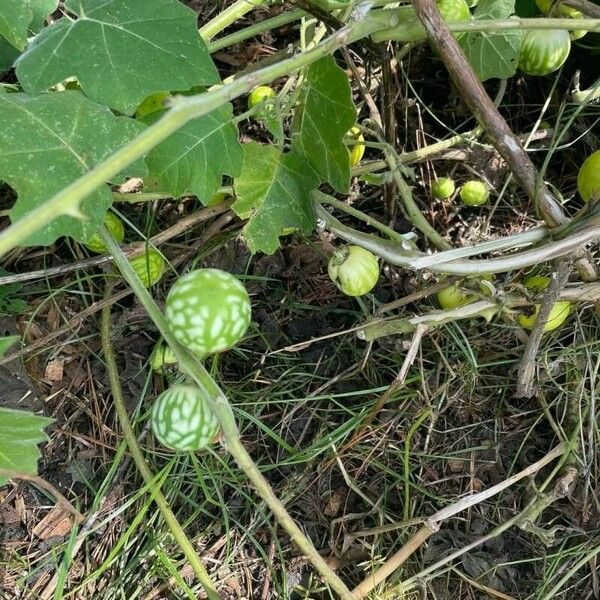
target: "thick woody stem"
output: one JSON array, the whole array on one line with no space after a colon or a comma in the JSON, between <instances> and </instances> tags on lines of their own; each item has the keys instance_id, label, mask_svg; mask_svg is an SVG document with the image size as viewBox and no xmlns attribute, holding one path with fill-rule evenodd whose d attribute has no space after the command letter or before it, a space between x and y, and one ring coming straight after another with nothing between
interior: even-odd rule
<instances>
[{"instance_id":1,"label":"thick woody stem","mask_svg":"<svg viewBox=\"0 0 600 600\"><path fill-rule=\"evenodd\" d=\"M434 0L413 0L413 5L429 36L430 42L444 62L455 85L469 109L486 132L492 143L506 162L512 173L531 199L535 201L546 223L551 227L564 224L568 221L559 204L538 175L538 171L529 156L496 107L474 72L465 55L440 14Z\"/></svg>"}]
</instances>

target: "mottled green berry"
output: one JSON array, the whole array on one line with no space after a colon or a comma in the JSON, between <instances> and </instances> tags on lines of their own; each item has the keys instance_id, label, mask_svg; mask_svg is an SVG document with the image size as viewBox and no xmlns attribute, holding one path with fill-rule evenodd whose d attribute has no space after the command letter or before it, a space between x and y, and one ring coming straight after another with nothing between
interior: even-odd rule
<instances>
[{"instance_id":1,"label":"mottled green berry","mask_svg":"<svg viewBox=\"0 0 600 600\"><path fill-rule=\"evenodd\" d=\"M244 286L234 275L218 269L207 268L193 271L181 277L175 282L166 299L165 314L173 333L180 343L196 354L202 355L220 352L234 346L244 335L250 323L251 307L250 299Z\"/></svg>"},{"instance_id":2,"label":"mottled green berry","mask_svg":"<svg viewBox=\"0 0 600 600\"><path fill-rule=\"evenodd\" d=\"M154 434L161 444L173 450L194 452L206 447L213 442L219 431L219 424L203 392L195 386L178 384L171 387L162 393L156 400L152 410L151 423Z\"/></svg>"},{"instance_id":3,"label":"mottled green berry","mask_svg":"<svg viewBox=\"0 0 600 600\"><path fill-rule=\"evenodd\" d=\"M104 224L117 243L121 243L124 238L124 226L121 220L111 212L107 212L104 217ZM93 252L101 254L107 253L108 250L102 238L97 231L85 244L86 247Z\"/></svg>"},{"instance_id":4,"label":"mottled green berry","mask_svg":"<svg viewBox=\"0 0 600 600\"><path fill-rule=\"evenodd\" d=\"M148 248L143 254L134 258L129 261L131 266L141 280L145 287L150 287L156 284L162 277L166 268L166 264L161 254L152 248Z\"/></svg>"}]
</instances>

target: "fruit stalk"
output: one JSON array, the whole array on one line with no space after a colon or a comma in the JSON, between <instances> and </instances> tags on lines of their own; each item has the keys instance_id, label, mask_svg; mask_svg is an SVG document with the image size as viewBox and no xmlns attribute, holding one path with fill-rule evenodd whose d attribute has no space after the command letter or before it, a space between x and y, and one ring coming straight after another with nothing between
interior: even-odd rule
<instances>
[{"instance_id":1,"label":"fruit stalk","mask_svg":"<svg viewBox=\"0 0 600 600\"><path fill-rule=\"evenodd\" d=\"M102 310L101 317L101 339L104 358L109 377L110 385L117 416L127 444L137 468L149 489L163 517L175 539L192 568L196 576L204 588L209 600L219 600L220 596L193 545L185 533L171 509L169 503L160 490L153 475L147 464L132 427L126 407L111 339L111 325L110 321L111 305L107 304ZM110 251L114 250L110 245L118 247L110 235L102 232L102 237ZM107 284L105 292L105 300L109 298L113 287ZM128 265L127 259L122 254L122 260Z\"/></svg>"},{"instance_id":2,"label":"fruit stalk","mask_svg":"<svg viewBox=\"0 0 600 600\"><path fill-rule=\"evenodd\" d=\"M172 333L165 318L149 292L137 276L119 247L103 226L100 233L114 259L115 263L167 343L173 351L180 365L180 369L192 378L209 399L209 403L220 424L226 447L240 468L247 476L257 493L272 511L276 519L290 536L293 541L306 556L328 584L344 600L355 600L352 593L317 551L312 543L295 523L262 474L239 439L239 434L231 406L222 391L202 364L187 350L181 345Z\"/></svg>"}]
</instances>

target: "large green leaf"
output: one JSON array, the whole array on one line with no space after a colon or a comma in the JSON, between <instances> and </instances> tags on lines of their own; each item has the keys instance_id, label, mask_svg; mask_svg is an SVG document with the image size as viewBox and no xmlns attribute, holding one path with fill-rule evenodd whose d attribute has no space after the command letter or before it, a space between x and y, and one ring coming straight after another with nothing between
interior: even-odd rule
<instances>
[{"instance_id":1,"label":"large green leaf","mask_svg":"<svg viewBox=\"0 0 600 600\"><path fill-rule=\"evenodd\" d=\"M244 155L242 146L239 142L237 129L232 119L232 106L228 103L203 117L191 121L151 151L146 159L150 174L160 182L162 190L169 192L174 197L178 197L189 190L205 203L211 198L221 185L224 173L233 177L240 174ZM144 122L152 122L158 119L164 111L157 111L144 118Z\"/></svg>"},{"instance_id":2,"label":"large green leaf","mask_svg":"<svg viewBox=\"0 0 600 600\"><path fill-rule=\"evenodd\" d=\"M40 456L38 444L49 440L43 429L51 423L52 419L36 415L30 412L10 409L0 408L0 468L31 474L37 474L37 462ZM4 485L9 479L0 475L0 486Z\"/></svg>"},{"instance_id":3,"label":"large green leaf","mask_svg":"<svg viewBox=\"0 0 600 600\"><path fill-rule=\"evenodd\" d=\"M0 93L0 177L18 192L18 198L10 215L13 222L26 214L85 173L143 130L144 125L126 117L117 117L106 107L96 104L76 90L57 93L48 93L33 97L17 93ZM62 216L45 225L39 232L26 241L26 245L48 245L61 235L69 235L81 241L87 240L99 226L112 199L110 187L105 185L88 196L80 206L88 220L82 221L70 216ZM128 174L142 176L147 172L141 160L128 168Z\"/></svg>"},{"instance_id":4,"label":"large green leaf","mask_svg":"<svg viewBox=\"0 0 600 600\"><path fill-rule=\"evenodd\" d=\"M19 55L19 51L13 46L4 38L0 36L0 73L5 72L13 66L14 62Z\"/></svg>"},{"instance_id":5,"label":"large green leaf","mask_svg":"<svg viewBox=\"0 0 600 600\"><path fill-rule=\"evenodd\" d=\"M56 9L59 0L3 0L0 4L0 36L2 36L15 48L20 51L24 50L27 44L28 36L30 32L37 32L42 25L44 19Z\"/></svg>"},{"instance_id":6,"label":"large green leaf","mask_svg":"<svg viewBox=\"0 0 600 600\"><path fill-rule=\"evenodd\" d=\"M338 67L332 57L326 57L314 63L306 70L306 79L301 106L295 113L293 145L305 155L317 173L335 189L342 194L348 192L350 181L350 168L348 150L342 141L356 121L356 110L352 100L351 89L346 73Z\"/></svg>"},{"instance_id":7,"label":"large green leaf","mask_svg":"<svg viewBox=\"0 0 600 600\"><path fill-rule=\"evenodd\" d=\"M309 193L319 185L319 179L303 156L294 152L284 153L272 146L266 146L256 142L252 142L244 146L244 162L241 175L233 182L237 200L231 208L242 218L249 220L244 228L243 234L252 252L263 252L271 255L279 246L279 237L285 228L293 228L310 234L315 225L315 218Z\"/></svg>"},{"instance_id":8,"label":"large green leaf","mask_svg":"<svg viewBox=\"0 0 600 600\"><path fill-rule=\"evenodd\" d=\"M25 48L27 41L29 26L33 19L33 13L29 2L22 0L2 0L0 7L0 33L12 46L21 51Z\"/></svg>"},{"instance_id":9,"label":"large green leaf","mask_svg":"<svg viewBox=\"0 0 600 600\"><path fill-rule=\"evenodd\" d=\"M459 42L474 69L481 81L493 78L508 78L515 74L517 68L519 51L523 35L523 31L514 30L495 33L489 32L475 32L462 36ZM480 0L473 15L477 19L506 19L514 13L515 5L515 0Z\"/></svg>"},{"instance_id":10,"label":"large green leaf","mask_svg":"<svg viewBox=\"0 0 600 600\"><path fill-rule=\"evenodd\" d=\"M143 99L151 93L163 90L188 89L194 86L218 83L219 77L207 49L196 28L196 13L176 0L67 0L64 6L79 18L62 18L43 30L35 39L29 48L17 61L17 75L25 91L31 93L38 93L74 75L88 96L125 114L132 114Z\"/></svg>"}]
</instances>

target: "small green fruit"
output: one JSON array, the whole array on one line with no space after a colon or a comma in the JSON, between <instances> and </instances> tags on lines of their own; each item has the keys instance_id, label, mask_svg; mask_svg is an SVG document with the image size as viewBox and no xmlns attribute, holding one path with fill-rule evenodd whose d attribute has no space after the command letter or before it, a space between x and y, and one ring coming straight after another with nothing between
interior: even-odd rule
<instances>
[{"instance_id":1,"label":"small green fruit","mask_svg":"<svg viewBox=\"0 0 600 600\"><path fill-rule=\"evenodd\" d=\"M124 238L124 226L120 219L111 212L107 212L104 217L104 224L117 243L121 243ZM108 252L103 240L99 233L95 233L85 244L88 249L95 253L104 254Z\"/></svg>"},{"instance_id":2,"label":"small green fruit","mask_svg":"<svg viewBox=\"0 0 600 600\"><path fill-rule=\"evenodd\" d=\"M532 29L525 34L520 49L518 67L525 73L530 75L543 76L558 70L565 62L570 52L571 40L567 31L563 30L554 30Z\"/></svg>"},{"instance_id":3,"label":"small green fruit","mask_svg":"<svg viewBox=\"0 0 600 600\"><path fill-rule=\"evenodd\" d=\"M161 343L157 343L155 346L150 358L150 363L152 370L157 372L162 373L165 366L177 365L178 361L174 353L168 345Z\"/></svg>"},{"instance_id":4,"label":"small green fruit","mask_svg":"<svg viewBox=\"0 0 600 600\"><path fill-rule=\"evenodd\" d=\"M455 183L451 178L447 177L442 177L435 180L431 185L431 193L434 198L443 200L451 197L454 193L456 188Z\"/></svg>"},{"instance_id":5,"label":"small green fruit","mask_svg":"<svg viewBox=\"0 0 600 600\"><path fill-rule=\"evenodd\" d=\"M146 288L148 288L156 284L162 277L166 269L166 265L165 261L160 253L154 249L148 247L144 253L134 258L129 261L131 266Z\"/></svg>"},{"instance_id":6,"label":"small green fruit","mask_svg":"<svg viewBox=\"0 0 600 600\"><path fill-rule=\"evenodd\" d=\"M265 101L276 97L276 93L273 89L268 86L259 86L253 90L250 94L248 98L248 108L251 109L257 105Z\"/></svg>"},{"instance_id":7,"label":"small green fruit","mask_svg":"<svg viewBox=\"0 0 600 600\"><path fill-rule=\"evenodd\" d=\"M149 114L165 109L166 107L165 101L172 95L167 91L160 91L152 94L145 98L138 107L135 113L135 118L140 119Z\"/></svg>"},{"instance_id":8,"label":"small green fruit","mask_svg":"<svg viewBox=\"0 0 600 600\"><path fill-rule=\"evenodd\" d=\"M554 304L551 310L548 320L544 327L544 331L547 332L557 329L568 317L571 311L572 305L569 301L559 301ZM517 316L517 321L523 328L532 329L535 325L540 308L539 304L536 305ZM550 283L550 278L546 276L536 275L527 278L524 282L524 286L529 289L536 292L540 292L547 288Z\"/></svg>"},{"instance_id":9,"label":"small green fruit","mask_svg":"<svg viewBox=\"0 0 600 600\"><path fill-rule=\"evenodd\" d=\"M328 267L328 273L331 279L344 294L355 297L363 295L372 290L379 278L379 266L377 257L369 251L358 246L349 245L336 250L329 260Z\"/></svg>"},{"instance_id":10,"label":"small green fruit","mask_svg":"<svg viewBox=\"0 0 600 600\"><path fill-rule=\"evenodd\" d=\"M449 22L466 21L470 19L471 15L469 5L465 0L437 0L437 5L439 10L445 21Z\"/></svg>"},{"instance_id":11,"label":"small green fruit","mask_svg":"<svg viewBox=\"0 0 600 600\"><path fill-rule=\"evenodd\" d=\"M191 385L174 385L162 393L156 400L152 410L151 423L154 434L161 444L168 448L178 451L194 452L204 448L211 444L219 432L219 424L209 405L208 400L200 389Z\"/></svg>"},{"instance_id":12,"label":"small green fruit","mask_svg":"<svg viewBox=\"0 0 600 600\"><path fill-rule=\"evenodd\" d=\"M572 305L569 301L557 301L551 309L550 315L546 324L543 331L548 332L556 329L563 324L570 314ZM536 304L533 310L517 316L517 322L524 328L532 330L535 325L540 308L540 304Z\"/></svg>"},{"instance_id":13,"label":"small green fruit","mask_svg":"<svg viewBox=\"0 0 600 600\"><path fill-rule=\"evenodd\" d=\"M199 269L180 277L174 284L168 294L165 305L165 315L173 333L180 343L193 352L200 355L217 353L232 347L243 337L250 323L251 313L250 299L244 286L234 275L218 269Z\"/></svg>"},{"instance_id":14,"label":"small green fruit","mask_svg":"<svg viewBox=\"0 0 600 600\"><path fill-rule=\"evenodd\" d=\"M578 191L581 197L586 201L593 199L600 199L600 150L597 150L585 160L578 173L577 184Z\"/></svg>"},{"instance_id":15,"label":"small green fruit","mask_svg":"<svg viewBox=\"0 0 600 600\"><path fill-rule=\"evenodd\" d=\"M441 308L445 310L451 310L473 302L476 299L471 295L467 294L460 289L458 283L443 289L436 294L437 300Z\"/></svg>"},{"instance_id":16,"label":"small green fruit","mask_svg":"<svg viewBox=\"0 0 600 600\"><path fill-rule=\"evenodd\" d=\"M464 203L470 206L477 206L485 204L489 197L489 191L487 185L483 182L479 180L472 180L465 183L462 187L459 194Z\"/></svg>"},{"instance_id":17,"label":"small green fruit","mask_svg":"<svg viewBox=\"0 0 600 600\"><path fill-rule=\"evenodd\" d=\"M365 145L362 143L357 143L352 146L349 150L350 160L350 166L354 167L359 164L363 157L365 152ZM360 130L357 126L353 126L348 135L354 139L359 142L364 142L364 137Z\"/></svg>"}]
</instances>

